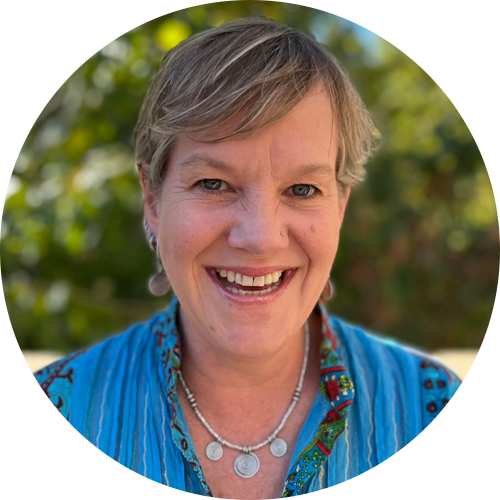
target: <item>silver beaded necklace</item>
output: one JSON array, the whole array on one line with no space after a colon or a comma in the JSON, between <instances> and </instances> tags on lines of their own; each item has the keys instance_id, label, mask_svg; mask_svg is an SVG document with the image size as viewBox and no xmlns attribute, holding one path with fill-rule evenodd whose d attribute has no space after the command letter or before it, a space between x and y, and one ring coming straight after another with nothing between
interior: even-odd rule
<instances>
[{"instance_id":1,"label":"silver beaded necklace","mask_svg":"<svg viewBox=\"0 0 500 500\"><path fill-rule=\"evenodd\" d=\"M255 475L261 466L258 457L253 452L269 444L271 453L276 457L280 457L284 456L287 450L287 444L285 440L277 437L278 433L281 431L296 405L300 397L307 365L308 359L310 339L308 321L305 324L305 346L304 355L301 372L298 384L294 392L291 403L288 409L277 428L265 440L258 444L253 446L241 446L233 444L227 441L214 431L199 411L194 395L191 393L184 380L181 372L179 370L179 377L187 398L199 420L216 440L209 443L206 449L206 456L213 461L219 460L222 456L224 446L241 451L235 460L234 465L235 472L243 478L249 478Z\"/></svg>"}]
</instances>

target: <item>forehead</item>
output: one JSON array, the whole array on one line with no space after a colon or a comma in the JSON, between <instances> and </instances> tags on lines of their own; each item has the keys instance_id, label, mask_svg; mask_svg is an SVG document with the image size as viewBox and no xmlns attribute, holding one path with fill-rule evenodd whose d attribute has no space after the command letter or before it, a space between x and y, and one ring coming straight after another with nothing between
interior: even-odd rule
<instances>
[{"instance_id":1,"label":"forehead","mask_svg":"<svg viewBox=\"0 0 500 500\"><path fill-rule=\"evenodd\" d=\"M197 141L195 137L181 136L171 156L167 176L177 170L189 171L198 168L208 167L223 170L239 169L247 173L258 173L270 168L274 175L286 174L301 168L321 165L329 168L334 176L338 144L337 126L333 114L329 97L326 91L319 89L311 93L286 115L276 122L247 136L214 143Z\"/></svg>"}]
</instances>

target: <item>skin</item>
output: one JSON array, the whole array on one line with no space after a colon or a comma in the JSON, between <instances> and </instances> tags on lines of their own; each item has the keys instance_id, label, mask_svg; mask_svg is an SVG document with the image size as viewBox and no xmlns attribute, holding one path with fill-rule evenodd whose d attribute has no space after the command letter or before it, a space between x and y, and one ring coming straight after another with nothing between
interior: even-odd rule
<instances>
[{"instance_id":1,"label":"skin","mask_svg":"<svg viewBox=\"0 0 500 500\"><path fill-rule=\"evenodd\" d=\"M336 126L327 93L319 86L281 120L247 137L215 143L198 142L192 137L181 136L171 157L161 195L157 199L149 192L145 176L141 175L145 197L145 215L157 239L163 264L181 304L180 318L183 347L182 372L206 420L228 440L237 444L257 444L275 429L288 407L300 373L304 349L304 327L328 278L336 253L349 191L340 196L334 172L338 148ZM197 419L179 387L178 394L205 476L215 496L238 498L267 498L279 496L298 434L306 419L318 387L320 327L318 318L310 317L311 348L302 397L281 434L288 442L289 450L283 458L272 457L267 448L260 450L261 471L249 479L241 479L234 473L233 462L238 453L225 447L222 459L214 463L205 458L204 448L213 439ZM214 268L234 270L252 276L260 276L274 270L291 270L278 291L264 296L240 296L232 294L216 283ZM307 196L297 196L292 187L307 184ZM205 180L224 181L211 183Z\"/></svg>"}]
</instances>

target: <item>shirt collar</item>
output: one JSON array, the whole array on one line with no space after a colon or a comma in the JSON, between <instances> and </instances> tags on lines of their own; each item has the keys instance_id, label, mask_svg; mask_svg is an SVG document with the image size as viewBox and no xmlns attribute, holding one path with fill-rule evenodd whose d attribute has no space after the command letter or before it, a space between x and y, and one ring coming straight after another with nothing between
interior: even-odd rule
<instances>
[{"instance_id":1,"label":"shirt collar","mask_svg":"<svg viewBox=\"0 0 500 500\"><path fill-rule=\"evenodd\" d=\"M334 333L336 328L334 328L323 301L319 300L317 309L320 314L322 322L322 340L320 348L320 387L323 393L330 403L331 408L338 412L349 408L353 401L354 395L354 386L351 378L345 367L337 349L337 340Z\"/></svg>"}]
</instances>

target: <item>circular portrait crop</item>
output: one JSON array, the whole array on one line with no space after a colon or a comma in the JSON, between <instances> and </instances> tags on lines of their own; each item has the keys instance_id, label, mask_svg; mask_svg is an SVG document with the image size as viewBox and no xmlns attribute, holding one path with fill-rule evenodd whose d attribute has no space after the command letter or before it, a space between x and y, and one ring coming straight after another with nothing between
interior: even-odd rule
<instances>
[{"instance_id":1,"label":"circular portrait crop","mask_svg":"<svg viewBox=\"0 0 500 500\"><path fill-rule=\"evenodd\" d=\"M178 490L221 498L261 499L301 495L337 485L377 466L413 440L440 414L457 391L484 337L493 307L498 278L498 222L492 189L481 155L463 119L433 80L404 54L378 36L342 18L303 6L269 2L227 2L189 8L150 21L116 39L83 64L58 90L35 123L20 154L10 182L2 222L2 275L7 305L15 334L27 360L40 363L32 369L41 388L68 422L99 450L136 473Z\"/></svg>"}]
</instances>

